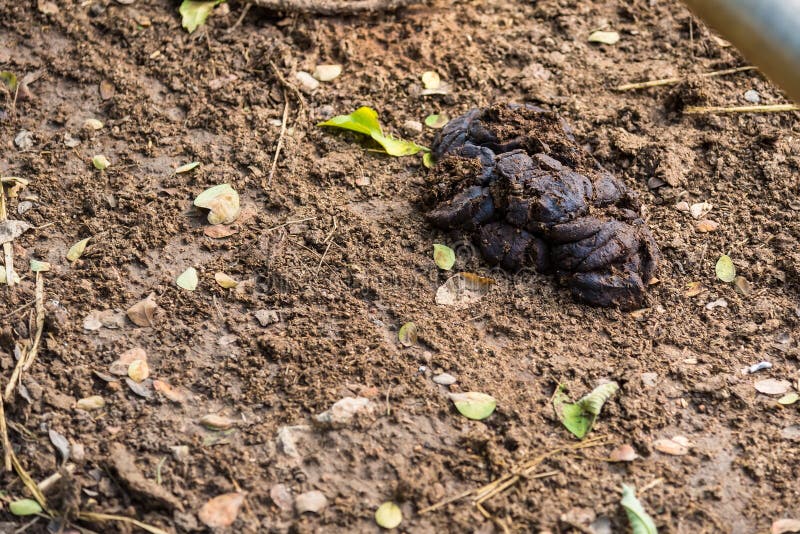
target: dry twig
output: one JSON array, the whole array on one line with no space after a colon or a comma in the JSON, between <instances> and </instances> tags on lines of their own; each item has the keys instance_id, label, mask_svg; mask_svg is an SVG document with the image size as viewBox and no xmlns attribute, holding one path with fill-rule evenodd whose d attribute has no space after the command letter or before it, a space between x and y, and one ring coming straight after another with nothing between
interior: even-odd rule
<instances>
[{"instance_id":1,"label":"dry twig","mask_svg":"<svg viewBox=\"0 0 800 534\"><path fill-rule=\"evenodd\" d=\"M43 279L41 272L36 272L36 279L35 301L36 305L36 331L30 347L25 350L16 365L9 381L5 388L4 397L6 401L10 401L13 395L14 389L21 379L22 372L28 370L37 356L41 341L45 319Z\"/></svg>"},{"instance_id":2,"label":"dry twig","mask_svg":"<svg viewBox=\"0 0 800 534\"><path fill-rule=\"evenodd\" d=\"M6 282L9 287L13 287L15 284L15 273L13 265L13 246L11 242L3 243L4 259L4 263L6 271ZM0 181L0 223L8 219L6 202L5 185Z\"/></svg>"},{"instance_id":3,"label":"dry twig","mask_svg":"<svg viewBox=\"0 0 800 534\"><path fill-rule=\"evenodd\" d=\"M262 186L265 190L271 186L273 177L275 173L287 126L287 122L289 113L289 100L287 96L285 88L283 91L284 105L280 132L270 170L266 187L262 182Z\"/></svg>"},{"instance_id":4,"label":"dry twig","mask_svg":"<svg viewBox=\"0 0 800 534\"><path fill-rule=\"evenodd\" d=\"M421 0L247 0L257 6L276 11L320 15L340 15L370 13L395 10L413 4L421 3Z\"/></svg>"},{"instance_id":5,"label":"dry twig","mask_svg":"<svg viewBox=\"0 0 800 534\"><path fill-rule=\"evenodd\" d=\"M683 77L675 77L659 79L636 83L624 84L614 88L619 91L623 91L640 89L663 86L676 84L688 78L688 75ZM735 68L727 69L705 73L697 75L701 78L708 78L755 70L756 66L745 66Z\"/></svg>"},{"instance_id":6,"label":"dry twig","mask_svg":"<svg viewBox=\"0 0 800 534\"><path fill-rule=\"evenodd\" d=\"M775 105L731 106L733 107L718 106L689 106L684 109L684 114L726 113L762 113L777 112L800 111L800 106L793 104L778 104Z\"/></svg>"}]
</instances>

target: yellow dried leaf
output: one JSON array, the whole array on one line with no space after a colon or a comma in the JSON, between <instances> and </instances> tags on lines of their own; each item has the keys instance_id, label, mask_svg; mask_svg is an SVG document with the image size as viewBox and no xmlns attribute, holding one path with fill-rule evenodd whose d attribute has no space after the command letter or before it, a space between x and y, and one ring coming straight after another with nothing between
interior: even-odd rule
<instances>
[{"instance_id":1,"label":"yellow dried leaf","mask_svg":"<svg viewBox=\"0 0 800 534\"><path fill-rule=\"evenodd\" d=\"M80 241L79 241L72 246L67 253L66 257L69 261L73 262L80 258L83 253L84 252L88 242L92 238L86 238Z\"/></svg>"}]
</instances>

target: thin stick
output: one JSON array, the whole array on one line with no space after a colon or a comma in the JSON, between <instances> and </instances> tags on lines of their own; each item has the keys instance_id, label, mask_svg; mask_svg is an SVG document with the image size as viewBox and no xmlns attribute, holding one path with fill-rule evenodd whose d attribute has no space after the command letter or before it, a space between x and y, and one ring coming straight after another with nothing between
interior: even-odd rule
<instances>
[{"instance_id":1,"label":"thin stick","mask_svg":"<svg viewBox=\"0 0 800 534\"><path fill-rule=\"evenodd\" d=\"M800 111L800 106L793 104L779 104L775 105L765 105L722 107L710 106L711 107L696 106L686 107L683 112L686 114L724 113L762 113L777 112Z\"/></svg>"},{"instance_id":2,"label":"thin stick","mask_svg":"<svg viewBox=\"0 0 800 534\"><path fill-rule=\"evenodd\" d=\"M152 534L168 534L167 532L159 528L128 517L116 515L82 511L78 513L78 519L91 522L96 522L117 521L132 524Z\"/></svg>"},{"instance_id":3,"label":"thin stick","mask_svg":"<svg viewBox=\"0 0 800 534\"><path fill-rule=\"evenodd\" d=\"M410 4L421 3L421 0L248 0L257 6L276 11L323 15L338 15L364 13L395 10Z\"/></svg>"},{"instance_id":4,"label":"thin stick","mask_svg":"<svg viewBox=\"0 0 800 534\"><path fill-rule=\"evenodd\" d=\"M284 106L280 132L276 148L272 162L266 186L262 183L262 188L267 189L271 187L273 177L275 173L279 156L282 146L286 130L289 111L289 99L287 98L286 89L283 90Z\"/></svg>"},{"instance_id":5,"label":"thin stick","mask_svg":"<svg viewBox=\"0 0 800 534\"><path fill-rule=\"evenodd\" d=\"M13 246L11 242L3 243L4 261L6 272L6 283L9 287L13 287L15 284L15 273L13 263ZM5 185L0 181L0 222L7 220L7 211L5 189Z\"/></svg>"},{"instance_id":6,"label":"thin stick","mask_svg":"<svg viewBox=\"0 0 800 534\"><path fill-rule=\"evenodd\" d=\"M305 113L306 108L305 99L297 88L293 85L287 81L275 64L271 61L268 62L273 72L283 87L291 92L295 97L298 102L301 112Z\"/></svg>"},{"instance_id":7,"label":"thin stick","mask_svg":"<svg viewBox=\"0 0 800 534\"><path fill-rule=\"evenodd\" d=\"M0 320L4 320L9 318L16 314L17 313L26 309L35 303L35 300L26 303L12 311L2 316L0 316Z\"/></svg>"},{"instance_id":8,"label":"thin stick","mask_svg":"<svg viewBox=\"0 0 800 534\"><path fill-rule=\"evenodd\" d=\"M625 84L615 87L615 90L624 91L648 88L676 84L686 79L686 77L672 77L668 78L659 79L636 83ZM708 78L755 70L756 66L745 66L741 67L727 69L700 74L698 76L702 78Z\"/></svg>"},{"instance_id":9,"label":"thin stick","mask_svg":"<svg viewBox=\"0 0 800 534\"><path fill-rule=\"evenodd\" d=\"M266 232L270 232L277 229L293 224L304 222L311 220L313 220L317 218L315 215L314 217L310 217L297 220L290 220L286 222L276 226L267 229Z\"/></svg>"},{"instance_id":10,"label":"thin stick","mask_svg":"<svg viewBox=\"0 0 800 534\"><path fill-rule=\"evenodd\" d=\"M244 7L239 17L233 25L225 30L226 33L230 33L238 27L243 21L243 20L252 6L252 4L247 3Z\"/></svg>"},{"instance_id":11,"label":"thin stick","mask_svg":"<svg viewBox=\"0 0 800 534\"><path fill-rule=\"evenodd\" d=\"M326 239L327 245L319 261L315 274L318 274L321 268L325 258L331 246L332 240L338 224L335 216L333 220L334 223L333 228Z\"/></svg>"},{"instance_id":12,"label":"thin stick","mask_svg":"<svg viewBox=\"0 0 800 534\"><path fill-rule=\"evenodd\" d=\"M5 471L12 471L11 452L11 445L9 440L4 408L4 401L0 395L0 440L2 440L2 445L4 457L4 467Z\"/></svg>"},{"instance_id":13,"label":"thin stick","mask_svg":"<svg viewBox=\"0 0 800 534\"><path fill-rule=\"evenodd\" d=\"M36 276L36 288L35 292L36 312L36 331L31 345L20 358L15 367L8 384L5 389L4 395L5 401L10 401L13 395L14 390L21 379L23 371L28 370L37 356L42 336L45 318L43 279L41 272L37 271Z\"/></svg>"}]
</instances>

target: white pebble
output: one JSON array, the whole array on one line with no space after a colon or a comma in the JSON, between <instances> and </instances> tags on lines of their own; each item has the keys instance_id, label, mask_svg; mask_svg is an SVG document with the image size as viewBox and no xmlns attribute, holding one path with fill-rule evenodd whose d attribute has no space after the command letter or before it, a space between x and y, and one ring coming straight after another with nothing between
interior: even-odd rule
<instances>
[{"instance_id":1,"label":"white pebble","mask_svg":"<svg viewBox=\"0 0 800 534\"><path fill-rule=\"evenodd\" d=\"M761 99L760 94L755 90L750 89L744 93L744 99L748 102L755 104L760 103Z\"/></svg>"},{"instance_id":2,"label":"white pebble","mask_svg":"<svg viewBox=\"0 0 800 534\"><path fill-rule=\"evenodd\" d=\"M448 373L442 373L432 378L434 382L441 385L451 385L456 382L456 378Z\"/></svg>"},{"instance_id":3,"label":"white pebble","mask_svg":"<svg viewBox=\"0 0 800 534\"><path fill-rule=\"evenodd\" d=\"M302 88L305 92L310 93L318 89L319 85L319 81L314 78L310 73L304 71L300 71L295 74L296 79L300 82Z\"/></svg>"},{"instance_id":4,"label":"white pebble","mask_svg":"<svg viewBox=\"0 0 800 534\"><path fill-rule=\"evenodd\" d=\"M314 72L313 77L318 80L324 82L328 82L333 80L341 74L342 70L342 66L337 64L330 64L326 65L317 65Z\"/></svg>"},{"instance_id":5,"label":"white pebble","mask_svg":"<svg viewBox=\"0 0 800 534\"><path fill-rule=\"evenodd\" d=\"M714 301L710 302L705 305L706 310L712 310L719 307L725 308L729 305L728 304L726 300L722 298L721 298Z\"/></svg>"}]
</instances>

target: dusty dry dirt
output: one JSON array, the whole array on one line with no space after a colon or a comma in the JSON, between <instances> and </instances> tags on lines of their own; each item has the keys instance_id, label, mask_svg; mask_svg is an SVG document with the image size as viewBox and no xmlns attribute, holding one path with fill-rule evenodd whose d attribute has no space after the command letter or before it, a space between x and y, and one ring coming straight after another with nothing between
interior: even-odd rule
<instances>
[{"instance_id":1,"label":"dusty dry dirt","mask_svg":"<svg viewBox=\"0 0 800 534\"><path fill-rule=\"evenodd\" d=\"M75 518L78 510L130 516L175 533L204 530L197 510L215 495L241 490L248 494L231 532L376 532L373 511L387 499L401 504L404 532L520 532L624 532L628 525L619 503L622 482L646 489L640 499L664 532L767 532L775 519L800 516L798 405L784 407L752 387L756 379L775 378L797 382L800 333L800 129L796 114L685 116L684 105L745 105L744 92L755 88L765 104L785 102L783 94L755 71L637 92L615 92L615 84L741 66L745 61L691 17L676 1L436 1L382 16L323 18L283 15L253 8L235 29L243 4L224 5L192 36L182 30L176 3L164 1L0 1L0 70L40 76L18 95L0 94L0 174L30 179L30 186L9 202L9 216L36 226L13 242L21 285L2 289L0 337L2 384L12 375L15 347L32 336L34 287L29 258L48 260L54 268L43 276L47 314L42 350L6 407L10 441L23 466L37 482L59 470L60 458L47 435L51 429L71 441L74 472L48 491L48 502L62 517ZM460 236L435 231L422 216L427 171L418 157L392 158L364 150L355 137L316 128L317 121L367 105L377 109L390 133L406 136L401 125L439 111L451 116L495 102L531 102L562 113L594 157L641 195L646 219L665 256L647 306L633 313L579 305L547 275L510 275L488 268ZM479 487L538 454L575 440L554 417L549 399L560 381L576 398L608 378L622 387L605 408L591 436L609 435L610 444L548 459L539 469L554 475L523 482L485 504L495 524L465 500L422 515L420 510L454 494ZM462 310L434 305L435 290L447 277L432 262L432 243L446 243L458 251L457 269L494 277L498 282L480 302ZM99 377L122 352L135 347L146 349L153 377L187 389L192 399L176 404L157 392L144 399L122 382ZM242 195L245 208L234 235L217 240L204 236L205 220L190 204L205 187L229 181ZM342 428L317 428L312 419L344 396L370 397L372 406ZM454 410L447 391L482 391L497 398L497 411L483 422L468 421ZM343 75L300 99L272 70L296 87L295 71L312 71L316 63L342 63ZM272 490L280 483L294 496L317 489L329 499L324 511L299 515ZM746 296L714 278L714 263L726 252L753 288ZM152 292L159 308L153 327L135 327L123 311ZM692 217L674 206L709 201L716 232L699 233ZM421 73L435 69L451 87L446 96L419 96ZM654 450L654 441L678 435L694 443L688 454L674 457ZM272 183L267 185L286 97L290 100L289 126ZM0 474L2 503L28 495L16 474ZM197 421L209 413L236 420L229 432L206 431ZM175 287L175 277L189 266L197 267L201 282L193 293ZM605 461L615 445L632 444L640 458L624 465ZM614 47L587 43L590 31L610 27L622 34ZM396 340L398 327L409 320L419 327L419 343L405 348ZM88 249L74 265L63 258L71 243L92 236ZM13 532L30 520L15 518L2 506L0 532ZM101 395L107 406L89 412L74 408L76 399ZM244 282L236 290L220 288L213 280L218 270ZM122 524L76 523L95 532L131 531ZM105 312L98 330L84 330L84 319L94 311ZM773 369L745 376L740 369L764 359ZM91 157L102 152L112 163L104 173L92 168ZM444 370L458 378L449 388L431 380ZM194 160L203 164L190 173L174 174L175 167ZM98 132L80 128L87 117L106 123ZM13 141L25 129L34 144L22 149ZM692 281L707 288L692 298L684 292ZM435 132L427 128L413 140L429 145ZM254 316L259 310L275 311L265 327ZM45 533L49 520L42 518L26 530ZM728 306L705 307L721 298Z\"/></svg>"}]
</instances>

